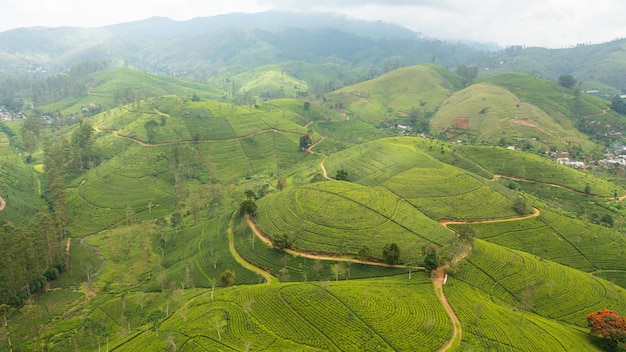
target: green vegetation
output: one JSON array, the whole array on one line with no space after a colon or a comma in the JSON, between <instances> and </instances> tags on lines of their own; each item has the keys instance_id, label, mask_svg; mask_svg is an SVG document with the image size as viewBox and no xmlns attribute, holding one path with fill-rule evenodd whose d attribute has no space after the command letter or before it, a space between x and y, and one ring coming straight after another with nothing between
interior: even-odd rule
<instances>
[{"instance_id":1,"label":"green vegetation","mask_svg":"<svg viewBox=\"0 0 626 352\"><path fill-rule=\"evenodd\" d=\"M381 251L390 237L405 245L400 257L400 262L412 261L422 263L420 251L422 243L430 243L440 246L450 243L455 238L451 233L407 203L387 190L379 187L372 188L345 182L324 182L292 189L267 196L259 201L259 208L256 221L261 230L270 237L284 233L288 234L293 247L305 251L328 253L357 254L362 245Z\"/></svg>"},{"instance_id":2,"label":"green vegetation","mask_svg":"<svg viewBox=\"0 0 626 352\"><path fill-rule=\"evenodd\" d=\"M495 174L517 177L531 181L535 181L563 186L574 190L583 193L588 184L590 187L590 194L605 197L613 196L616 186L603 179L595 177L588 173L584 173L533 154L516 151L503 148L491 147L463 146L462 151L477 163Z\"/></svg>"},{"instance_id":3,"label":"green vegetation","mask_svg":"<svg viewBox=\"0 0 626 352\"><path fill-rule=\"evenodd\" d=\"M458 92L442 103L440 108L431 121L431 129L445 135L451 139L459 138L482 143L496 144L503 138L511 141L510 143L519 147L530 145L528 148L541 151L548 147L552 146L561 150L570 144L582 145L585 150L592 150L592 145L585 136L576 130L569 121L564 122L551 116L536 105L520 101L520 98L505 88L483 83L478 83ZM525 141L524 145L520 144L521 139Z\"/></svg>"},{"instance_id":4,"label":"green vegetation","mask_svg":"<svg viewBox=\"0 0 626 352\"><path fill-rule=\"evenodd\" d=\"M368 123L377 124L387 120L405 122L411 109L417 109L422 113L435 110L444 100L450 96L460 83L461 78L453 74L446 73L444 77L435 65L426 66L417 66L398 69L371 80L341 89L333 93L330 99L339 102L359 119Z\"/></svg>"},{"instance_id":5,"label":"green vegetation","mask_svg":"<svg viewBox=\"0 0 626 352\"><path fill-rule=\"evenodd\" d=\"M471 85L476 72L470 67L458 67L458 74L435 65L404 68L332 93L303 77L327 79L334 66L323 71L295 74L297 63L221 72L213 78L226 93L201 85L125 70L101 71L84 75L103 80L90 86L87 97L102 105L102 111L84 111L72 120L29 119L0 125L0 194L8 203L0 215L2 250L0 312L8 316L0 332L0 349L27 350L271 350L364 350L433 351L450 341L461 350L597 350L588 336L587 313L603 309L626 312L626 263L622 231L626 223L623 205L614 198L624 193L620 174L608 181L593 170L577 171L532 154L497 147L459 144L414 135L425 130L441 137L474 134L484 143L537 138L537 142L589 151L597 146L572 128L572 106L578 98L584 111L602 108L597 98L578 97L570 89L520 74L505 85L502 77L480 78L481 83ZM447 131L437 123L469 111L482 126ZM52 107L68 113L85 102L81 95ZM526 91L538 87L547 91L548 101ZM265 236L255 234L247 221L248 214ZM526 125L508 121L527 113ZM417 130L399 129L397 124L409 124ZM127 94L127 102L108 94ZM493 123L505 117L507 125Z\"/></svg>"}]
</instances>

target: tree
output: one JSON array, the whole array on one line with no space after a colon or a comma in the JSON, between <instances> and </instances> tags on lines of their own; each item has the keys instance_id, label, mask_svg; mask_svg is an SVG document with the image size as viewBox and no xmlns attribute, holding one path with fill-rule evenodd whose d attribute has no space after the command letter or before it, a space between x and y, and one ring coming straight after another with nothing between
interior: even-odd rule
<instances>
[{"instance_id":1,"label":"tree","mask_svg":"<svg viewBox=\"0 0 626 352\"><path fill-rule=\"evenodd\" d=\"M277 188L280 192L281 191L285 188L286 188L286 178L284 176L280 176L278 179L277 184Z\"/></svg>"},{"instance_id":2,"label":"tree","mask_svg":"<svg viewBox=\"0 0 626 352\"><path fill-rule=\"evenodd\" d=\"M591 193L591 188L590 184L587 184L584 190L585 195L589 196Z\"/></svg>"},{"instance_id":3,"label":"tree","mask_svg":"<svg viewBox=\"0 0 626 352\"><path fill-rule=\"evenodd\" d=\"M472 242L475 235L475 233L474 229L471 225L465 224L459 224L457 228L457 233L459 237L463 242L470 243Z\"/></svg>"},{"instance_id":4,"label":"tree","mask_svg":"<svg viewBox=\"0 0 626 352\"><path fill-rule=\"evenodd\" d=\"M357 253L357 256L362 260L366 260L372 257L372 249L367 245L363 245L359 250Z\"/></svg>"},{"instance_id":5,"label":"tree","mask_svg":"<svg viewBox=\"0 0 626 352\"><path fill-rule=\"evenodd\" d=\"M163 311L159 310L157 310L150 312L150 313L146 318L147 323L151 323L154 329L157 336L158 336L158 329L162 321L166 316L166 315Z\"/></svg>"},{"instance_id":6,"label":"tree","mask_svg":"<svg viewBox=\"0 0 626 352\"><path fill-rule=\"evenodd\" d=\"M308 102L304 102L303 106L304 110L308 110L306 111L310 110L311 104L311 103L307 101Z\"/></svg>"},{"instance_id":7,"label":"tree","mask_svg":"<svg viewBox=\"0 0 626 352\"><path fill-rule=\"evenodd\" d=\"M429 124L430 114L428 113L420 115L418 108L412 108L407 119L407 124L412 127L412 128L415 133L428 132L429 130Z\"/></svg>"},{"instance_id":8,"label":"tree","mask_svg":"<svg viewBox=\"0 0 626 352\"><path fill-rule=\"evenodd\" d=\"M439 260L436 248L430 244L424 244L422 247L422 255L424 259L424 265L425 269L429 272L437 269L439 265Z\"/></svg>"},{"instance_id":9,"label":"tree","mask_svg":"<svg viewBox=\"0 0 626 352\"><path fill-rule=\"evenodd\" d=\"M182 222L182 217L180 213L176 212L177 213L173 213L170 218L170 223L173 228L178 229L180 225Z\"/></svg>"},{"instance_id":10,"label":"tree","mask_svg":"<svg viewBox=\"0 0 626 352\"><path fill-rule=\"evenodd\" d=\"M338 281L339 276L344 274L345 272L345 268L343 264L343 263L340 262L332 265L331 264L331 269L333 273L335 276L336 281Z\"/></svg>"},{"instance_id":11,"label":"tree","mask_svg":"<svg viewBox=\"0 0 626 352\"><path fill-rule=\"evenodd\" d=\"M518 195L517 199L514 205L514 209L518 214L523 215L528 214L528 210L526 200L524 196L520 195Z\"/></svg>"},{"instance_id":12,"label":"tree","mask_svg":"<svg viewBox=\"0 0 626 352\"><path fill-rule=\"evenodd\" d=\"M33 131L28 130L23 133L22 140L22 144L23 146L29 154L30 157L32 158L33 153L37 150L39 142L39 140L37 136Z\"/></svg>"},{"instance_id":13,"label":"tree","mask_svg":"<svg viewBox=\"0 0 626 352\"><path fill-rule=\"evenodd\" d=\"M156 131L159 125L157 122L152 119L143 124L146 131L147 139L149 143L153 143L156 135Z\"/></svg>"},{"instance_id":14,"label":"tree","mask_svg":"<svg viewBox=\"0 0 626 352\"><path fill-rule=\"evenodd\" d=\"M253 190L246 190L244 193L245 197L248 199L257 200L257 197Z\"/></svg>"},{"instance_id":15,"label":"tree","mask_svg":"<svg viewBox=\"0 0 626 352\"><path fill-rule=\"evenodd\" d=\"M609 214L605 214L601 217L600 222L600 224L607 227L613 227L614 225L614 221L611 215Z\"/></svg>"},{"instance_id":16,"label":"tree","mask_svg":"<svg viewBox=\"0 0 626 352\"><path fill-rule=\"evenodd\" d=\"M234 284L235 280L235 273L228 269L221 274L220 279L222 286L227 287L231 286Z\"/></svg>"},{"instance_id":17,"label":"tree","mask_svg":"<svg viewBox=\"0 0 626 352\"><path fill-rule=\"evenodd\" d=\"M239 211L241 215L248 214L252 216L256 213L257 207L257 205L255 201L251 199L247 199L240 203Z\"/></svg>"},{"instance_id":18,"label":"tree","mask_svg":"<svg viewBox=\"0 0 626 352\"><path fill-rule=\"evenodd\" d=\"M558 79L559 85L563 86L563 87L571 89L572 88L576 85L577 81L573 76L568 74L569 75L560 75Z\"/></svg>"},{"instance_id":19,"label":"tree","mask_svg":"<svg viewBox=\"0 0 626 352\"><path fill-rule=\"evenodd\" d=\"M389 264L394 264L398 263L400 256L400 250L399 246L395 243L387 243L383 248L383 250L382 255L384 260Z\"/></svg>"},{"instance_id":20,"label":"tree","mask_svg":"<svg viewBox=\"0 0 626 352\"><path fill-rule=\"evenodd\" d=\"M470 82L477 77L478 73L478 67L474 66L459 65L456 69L456 73L460 76L464 78L464 84L465 86L469 85Z\"/></svg>"},{"instance_id":21,"label":"tree","mask_svg":"<svg viewBox=\"0 0 626 352\"><path fill-rule=\"evenodd\" d=\"M336 174L335 179L338 180L348 181L348 172L343 169L339 169Z\"/></svg>"},{"instance_id":22,"label":"tree","mask_svg":"<svg viewBox=\"0 0 626 352\"><path fill-rule=\"evenodd\" d=\"M590 313L587 316L587 324L590 329L590 336L600 339L601 343L609 350L617 350L618 345L626 343L626 323L623 317L622 317L615 311L605 309Z\"/></svg>"},{"instance_id":23,"label":"tree","mask_svg":"<svg viewBox=\"0 0 626 352\"><path fill-rule=\"evenodd\" d=\"M90 161L95 161L94 140L94 129L89 121L83 120L78 128L74 129L73 134L72 132L70 145L72 149L72 163L75 168L82 171L86 165L88 165Z\"/></svg>"},{"instance_id":24,"label":"tree","mask_svg":"<svg viewBox=\"0 0 626 352\"><path fill-rule=\"evenodd\" d=\"M279 233L275 235L274 235L272 239L274 246L275 246L279 249L290 248L291 246L291 242L288 235L284 233Z\"/></svg>"},{"instance_id":25,"label":"tree","mask_svg":"<svg viewBox=\"0 0 626 352\"><path fill-rule=\"evenodd\" d=\"M299 146L301 150L305 150L309 148L310 147L312 143L312 139L310 135L308 134L304 134L306 135L302 135L300 138Z\"/></svg>"},{"instance_id":26,"label":"tree","mask_svg":"<svg viewBox=\"0 0 626 352\"><path fill-rule=\"evenodd\" d=\"M618 95L614 96L611 101L611 110L623 115L626 115L626 104L622 98Z\"/></svg>"}]
</instances>

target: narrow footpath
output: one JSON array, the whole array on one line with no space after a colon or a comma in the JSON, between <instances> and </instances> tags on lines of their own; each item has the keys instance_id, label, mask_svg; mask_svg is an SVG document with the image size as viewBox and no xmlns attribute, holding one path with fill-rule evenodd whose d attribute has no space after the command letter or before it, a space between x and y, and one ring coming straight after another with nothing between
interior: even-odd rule
<instances>
[{"instance_id":1,"label":"narrow footpath","mask_svg":"<svg viewBox=\"0 0 626 352\"><path fill-rule=\"evenodd\" d=\"M0 211L4 210L4 207L5 209L6 204L5 200L1 197L0 198Z\"/></svg>"},{"instance_id":2,"label":"narrow footpath","mask_svg":"<svg viewBox=\"0 0 626 352\"><path fill-rule=\"evenodd\" d=\"M325 254L325 255L286 248L282 248L283 252L297 256L320 260L348 262L376 266L395 268L411 268L415 270L425 270L425 268L420 266L414 266L410 267L405 265L400 265L398 264L394 265L381 262L362 260L344 255L335 255ZM260 240L273 248L273 242L260 231L248 213L246 215L247 222L249 226Z\"/></svg>"},{"instance_id":3,"label":"narrow footpath","mask_svg":"<svg viewBox=\"0 0 626 352\"><path fill-rule=\"evenodd\" d=\"M228 237L229 249L231 254L239 264L240 264L245 268L256 273L264 278L267 284L279 281L277 277L269 272L258 267L252 263L243 258L237 250L235 246L234 239L234 233L233 231L234 221L237 211L235 211L232 215L229 223L228 230Z\"/></svg>"}]
</instances>

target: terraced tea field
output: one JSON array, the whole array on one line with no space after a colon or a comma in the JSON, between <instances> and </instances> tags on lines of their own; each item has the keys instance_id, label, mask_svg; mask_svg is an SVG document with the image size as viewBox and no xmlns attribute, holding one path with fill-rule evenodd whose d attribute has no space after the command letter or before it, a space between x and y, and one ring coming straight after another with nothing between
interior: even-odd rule
<instances>
[{"instance_id":1,"label":"terraced tea field","mask_svg":"<svg viewBox=\"0 0 626 352\"><path fill-rule=\"evenodd\" d=\"M554 162L533 154L520 152L497 147L464 146L462 149L470 158L493 173L496 174L519 177L525 179L550 184L555 184L570 188L582 193L589 184L591 194L606 197L611 197L617 189L618 194L623 194L623 189L612 184L607 181Z\"/></svg>"},{"instance_id":2,"label":"terraced tea field","mask_svg":"<svg viewBox=\"0 0 626 352\"><path fill-rule=\"evenodd\" d=\"M609 228L573 219L544 210L541 217L508 223L509 224L496 223L472 225L476 232L476 236L490 242L506 247L524 251L549 260L586 272L590 272L609 279L622 286L626 284L624 277L626 270L626 258L624 251L625 239L619 232Z\"/></svg>"},{"instance_id":3,"label":"terraced tea field","mask_svg":"<svg viewBox=\"0 0 626 352\"><path fill-rule=\"evenodd\" d=\"M207 292L199 292L161 324L158 335L168 337L181 350L224 348L234 350L256 349L265 350L288 350L301 351L315 349L323 350L432 351L444 344L451 332L451 327L443 310L438 303L429 280L423 276L408 280L405 276L347 282L286 284L249 287L244 286L215 292L214 299L210 299ZM144 350L163 350L168 343L168 339L155 339L152 329L132 337L118 340L111 344L116 351L131 351L137 348ZM162 308L165 302L154 302L151 309ZM389 294L389 299L378 299ZM122 315L112 313L113 317Z\"/></svg>"},{"instance_id":4,"label":"terraced tea field","mask_svg":"<svg viewBox=\"0 0 626 352\"><path fill-rule=\"evenodd\" d=\"M259 209L256 221L260 229L269 236L285 233L292 239L294 248L312 252L356 254L363 245L370 246L376 257L382 250L383 246L391 241L407 244L417 250L409 254L407 249L401 256L401 260L421 262L417 248L426 243L442 246L454 240L455 236L412 206L384 188L372 188L345 182L323 182L288 190L267 196L259 201Z\"/></svg>"},{"instance_id":5,"label":"terraced tea field","mask_svg":"<svg viewBox=\"0 0 626 352\"><path fill-rule=\"evenodd\" d=\"M550 261L545 261L526 253L508 249L476 239L472 253L460 264L455 278L485 292L495 300L514 307L526 307L522 309L552 320L581 327L586 327L585 314L589 312L607 308L622 312L626 307L626 290L612 283Z\"/></svg>"}]
</instances>

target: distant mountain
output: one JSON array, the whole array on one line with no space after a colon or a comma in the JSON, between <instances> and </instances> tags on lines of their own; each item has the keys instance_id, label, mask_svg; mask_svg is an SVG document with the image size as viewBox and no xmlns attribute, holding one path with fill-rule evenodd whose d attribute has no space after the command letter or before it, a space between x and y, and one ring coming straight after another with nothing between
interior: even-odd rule
<instances>
[{"instance_id":1,"label":"distant mountain","mask_svg":"<svg viewBox=\"0 0 626 352\"><path fill-rule=\"evenodd\" d=\"M313 14L270 11L256 14L232 14L198 18L186 21L176 21L161 17L97 28L47 28L37 27L16 29L0 33L0 74L35 73L53 74L66 72L73 65L89 61L105 61L114 67L131 67L145 71L204 82L208 80L224 79L268 65L279 65L292 68L288 73L296 79L305 81L311 86L317 85L310 79L321 80L318 84L340 87L375 77L399 67L433 63L450 68L460 65L479 66L481 76L503 72L523 72L541 76L556 81L560 75L571 74L581 83L582 90L598 90L601 94L612 95L626 91L626 39L597 45L584 45L567 49L528 48L516 46L500 50L489 44L450 42L424 38L418 33L394 24L350 19L346 16L328 13ZM334 77L316 75L293 67L334 64L340 73Z\"/></svg>"},{"instance_id":2,"label":"distant mountain","mask_svg":"<svg viewBox=\"0 0 626 352\"><path fill-rule=\"evenodd\" d=\"M225 28L240 28L270 30L282 28L314 29L325 28L333 28L368 38L384 38L411 39L420 35L402 26L378 21L369 21L350 19L343 15L328 13L319 13L315 14L273 11L259 13L237 13L206 17L201 17L186 21L176 21L161 17L155 17L145 20L108 26L103 29L118 35L124 35L128 33L155 38L171 38L181 36L207 34Z\"/></svg>"},{"instance_id":3,"label":"distant mountain","mask_svg":"<svg viewBox=\"0 0 626 352\"><path fill-rule=\"evenodd\" d=\"M7 73L34 71L60 72L75 64L88 60L108 60L117 65L127 64L143 70L167 74L176 74L197 80L223 72L239 73L263 65L296 60L315 63L344 60L348 66L369 66L366 70L385 61L393 61L402 65L409 65L434 61L447 65L478 61L485 54L468 46L460 44L449 44L436 40L421 39L419 34L394 24L349 19L343 15L329 14L311 14L269 11L255 14L233 14L199 18L181 22L161 17L97 28L23 28L0 33L0 67Z\"/></svg>"}]
</instances>

